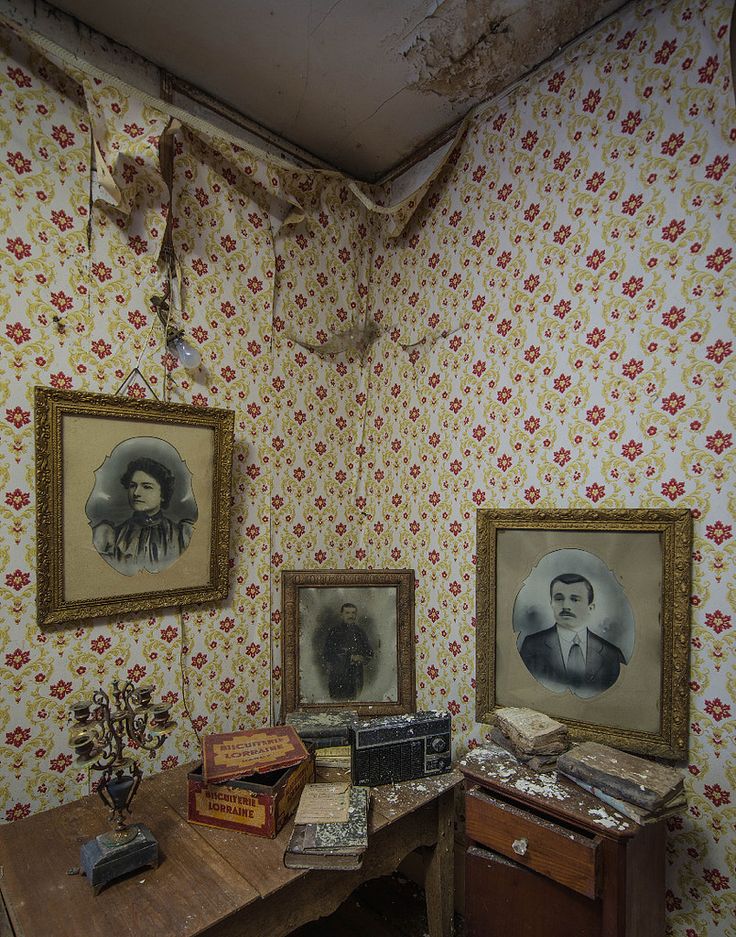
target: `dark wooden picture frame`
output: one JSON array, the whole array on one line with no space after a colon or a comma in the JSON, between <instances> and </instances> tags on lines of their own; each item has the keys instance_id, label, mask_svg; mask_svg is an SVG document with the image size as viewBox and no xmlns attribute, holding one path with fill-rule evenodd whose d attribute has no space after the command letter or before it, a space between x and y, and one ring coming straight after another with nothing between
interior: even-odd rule
<instances>
[{"instance_id":1,"label":"dark wooden picture frame","mask_svg":"<svg viewBox=\"0 0 736 937\"><path fill-rule=\"evenodd\" d=\"M643 754L675 759L686 757L688 740L689 664L692 521L689 509L561 510L479 510L477 514L476 653L476 718L488 724L496 707L521 706L539 710L568 724L574 739L589 739ZM583 636L587 652L582 673L564 663L563 651L572 629Z\"/></svg>"},{"instance_id":2,"label":"dark wooden picture frame","mask_svg":"<svg viewBox=\"0 0 736 937\"><path fill-rule=\"evenodd\" d=\"M152 609L224 599L229 591L229 541L234 415L232 411L35 387L36 496L37 500L37 610L39 624L45 626L97 616L140 614Z\"/></svg>"},{"instance_id":3,"label":"dark wooden picture frame","mask_svg":"<svg viewBox=\"0 0 736 937\"><path fill-rule=\"evenodd\" d=\"M283 714L299 711L353 710L362 715L386 715L412 712L416 709L414 658L414 570L286 571L282 573L283 647Z\"/></svg>"}]
</instances>

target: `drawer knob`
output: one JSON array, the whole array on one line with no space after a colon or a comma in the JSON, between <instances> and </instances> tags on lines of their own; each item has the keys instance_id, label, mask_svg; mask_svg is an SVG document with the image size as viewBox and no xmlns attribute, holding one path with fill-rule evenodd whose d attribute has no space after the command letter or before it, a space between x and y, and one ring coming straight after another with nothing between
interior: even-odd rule
<instances>
[{"instance_id":1,"label":"drawer knob","mask_svg":"<svg viewBox=\"0 0 736 937\"><path fill-rule=\"evenodd\" d=\"M525 856L527 851L528 846L528 842L526 838L521 838L513 841L512 848L515 853L520 856Z\"/></svg>"}]
</instances>

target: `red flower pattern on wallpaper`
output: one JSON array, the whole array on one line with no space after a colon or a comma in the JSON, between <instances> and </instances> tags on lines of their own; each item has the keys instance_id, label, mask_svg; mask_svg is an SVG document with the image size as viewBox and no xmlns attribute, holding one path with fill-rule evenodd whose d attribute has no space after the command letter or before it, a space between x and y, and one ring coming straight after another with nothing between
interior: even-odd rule
<instances>
[{"instance_id":1,"label":"red flower pattern on wallpaper","mask_svg":"<svg viewBox=\"0 0 736 937\"><path fill-rule=\"evenodd\" d=\"M11 94L33 83L41 109L13 128L4 149L7 176L44 215L43 237L14 212L3 256L15 289L4 329L8 362L28 346L4 405L8 435L5 507L10 560L4 572L12 643L4 653L7 688L18 683L22 705L48 686L41 714L12 719L8 749L25 763L20 778L2 792L5 819L19 818L79 786L55 724L55 708L92 683L121 673L156 681L179 704L179 657L183 659L189 717L158 764L165 768L190 758L191 732L267 723L279 710L280 668L279 567L413 564L417 570L417 668L420 706L446 706L454 715L457 747L480 745L484 729L474 723L474 513L477 506L639 505L691 507L695 519L691 765L690 829L697 828L697 856L673 820L667 905L671 923L705 937L710 917L723 921L723 911L701 909L693 889L723 895L729 884L719 816L731 795L717 758L731 727L733 703L719 671L732 616L724 575L733 538L726 492L732 433L725 404L733 337L721 311L732 306L731 163L723 143L722 62L713 42L726 6L691 9L675 0L666 11L631 8L584 41L586 54L565 53L524 85L524 93L479 116L405 232L388 241L342 182L304 175L272 181L303 200L309 222L302 233L284 232L272 254L261 213L243 197L231 166L202 163L187 131L177 138L175 226L188 333L203 351L203 368L191 377L167 357L174 399L237 410L231 597L222 609L185 609L181 620L165 612L142 621L94 624L66 635L63 653L31 624L30 495L25 468L32 445L31 383L114 391L147 342L157 252L165 221L155 165L159 126L115 90L99 88L101 108L120 120L111 132L123 153L122 182L150 192L123 223L101 227L94 208L92 256L82 270L46 265L54 240L85 257L87 169L74 169L62 188L45 185L45 173L63 156L69 167L87 166L85 115L19 58L1 77ZM363 364L346 356L320 359L292 342L295 336L322 345L366 309L383 332ZM153 347L146 358L157 393L163 381L159 353ZM54 315L65 317L65 338L48 326ZM255 180L263 170L250 161L239 166ZM360 267L371 245L370 282ZM32 291L46 289L41 308ZM45 152L30 144L31 128Z\"/></svg>"}]
</instances>

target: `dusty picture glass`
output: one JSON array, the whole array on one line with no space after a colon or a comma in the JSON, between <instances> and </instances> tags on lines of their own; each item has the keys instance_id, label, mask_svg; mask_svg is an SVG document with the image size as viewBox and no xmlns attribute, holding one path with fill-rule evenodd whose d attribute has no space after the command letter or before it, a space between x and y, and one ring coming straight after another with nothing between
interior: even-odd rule
<instances>
[{"instance_id":1,"label":"dusty picture glass","mask_svg":"<svg viewBox=\"0 0 736 937\"><path fill-rule=\"evenodd\" d=\"M38 590L36 599L40 622L44 624L224 598L228 591L229 509L232 463L233 414L229 411L127 399L38 387L35 396Z\"/></svg>"},{"instance_id":2,"label":"dusty picture glass","mask_svg":"<svg viewBox=\"0 0 736 937\"><path fill-rule=\"evenodd\" d=\"M618 511L571 510L525 511L480 509L478 513L476 611L477 719L489 723L495 708L506 706L530 707L567 723L574 738L592 739L645 754L680 757L687 748L687 728L691 518L688 511L631 509Z\"/></svg>"},{"instance_id":3,"label":"dusty picture glass","mask_svg":"<svg viewBox=\"0 0 736 937\"><path fill-rule=\"evenodd\" d=\"M408 712L414 709L413 622L413 570L384 571L285 571L282 576L284 619L284 695L286 712L314 709L352 709L361 713L385 714Z\"/></svg>"},{"instance_id":4,"label":"dusty picture glass","mask_svg":"<svg viewBox=\"0 0 736 937\"><path fill-rule=\"evenodd\" d=\"M95 485L85 506L85 512L90 524L93 544L98 554L114 569L123 575L132 576L143 571L156 574L176 563L187 549L192 539L198 517L198 511L192 485L192 473L176 448L164 440L153 436L135 436L118 443L95 473Z\"/></svg>"},{"instance_id":5,"label":"dusty picture glass","mask_svg":"<svg viewBox=\"0 0 736 937\"><path fill-rule=\"evenodd\" d=\"M616 684L633 652L635 640L635 623L632 610L624 589L613 572L594 553L578 549L557 549L544 554L524 581L514 599L512 621L520 656L527 670L541 685L555 693L569 692L580 699L594 698ZM650 579L653 588L659 587L659 574L655 568Z\"/></svg>"}]
</instances>

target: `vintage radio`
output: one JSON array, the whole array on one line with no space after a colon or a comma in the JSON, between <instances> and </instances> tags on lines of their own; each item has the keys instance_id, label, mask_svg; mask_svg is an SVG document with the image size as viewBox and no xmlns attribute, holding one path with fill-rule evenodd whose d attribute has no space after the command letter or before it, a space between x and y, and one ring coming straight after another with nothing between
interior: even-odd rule
<instances>
[{"instance_id":1,"label":"vintage radio","mask_svg":"<svg viewBox=\"0 0 736 937\"><path fill-rule=\"evenodd\" d=\"M449 713L429 711L403 715L357 720L350 726L352 784L372 786L430 776L449 771L451 767L451 718Z\"/></svg>"}]
</instances>

